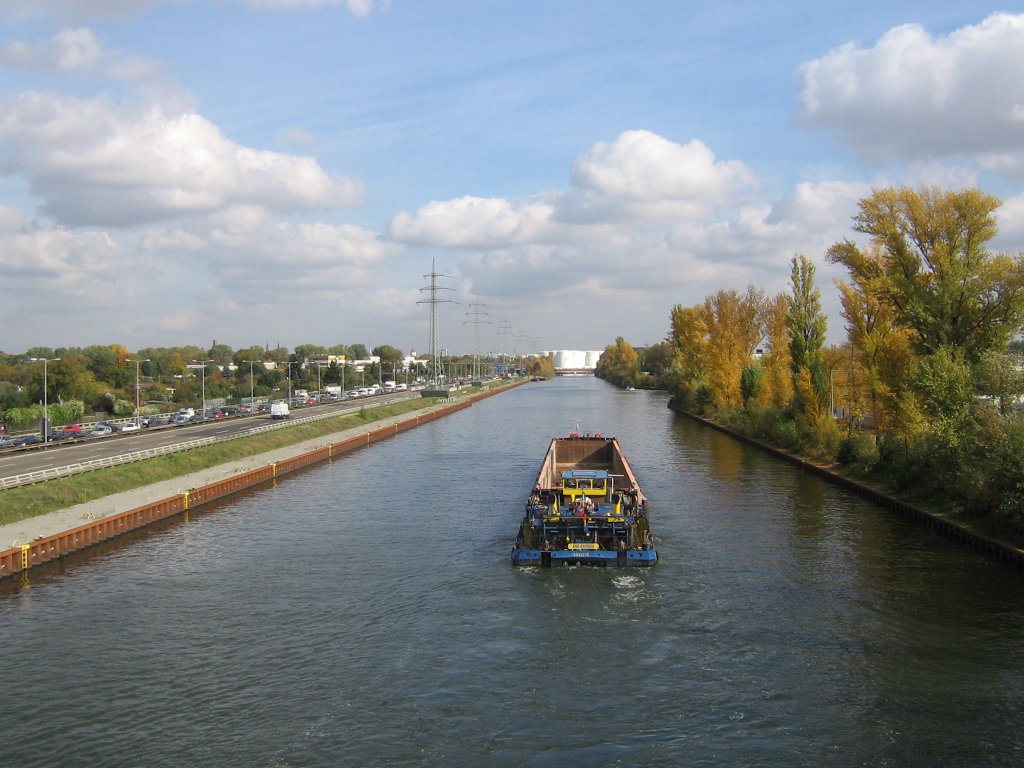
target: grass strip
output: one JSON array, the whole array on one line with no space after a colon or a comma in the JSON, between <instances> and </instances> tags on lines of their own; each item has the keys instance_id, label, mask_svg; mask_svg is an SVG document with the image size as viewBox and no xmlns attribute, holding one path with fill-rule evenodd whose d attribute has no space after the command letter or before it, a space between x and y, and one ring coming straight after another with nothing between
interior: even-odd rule
<instances>
[{"instance_id":1,"label":"grass strip","mask_svg":"<svg viewBox=\"0 0 1024 768\"><path fill-rule=\"evenodd\" d=\"M0 526L95 500L109 495L173 478L331 434L381 421L387 418L426 409L437 403L434 398L420 398L381 406L306 424L300 424L281 429L119 466L99 469L90 472L0 491Z\"/></svg>"}]
</instances>

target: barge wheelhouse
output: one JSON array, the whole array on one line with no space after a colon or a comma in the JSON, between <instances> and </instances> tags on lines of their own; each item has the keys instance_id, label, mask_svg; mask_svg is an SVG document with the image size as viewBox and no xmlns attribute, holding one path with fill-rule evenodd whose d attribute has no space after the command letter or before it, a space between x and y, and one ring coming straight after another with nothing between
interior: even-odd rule
<instances>
[{"instance_id":1,"label":"barge wheelhouse","mask_svg":"<svg viewBox=\"0 0 1024 768\"><path fill-rule=\"evenodd\" d=\"M511 556L514 565L535 565L580 564L626 566L652 566L658 558L648 520L648 502L616 439L595 435L574 435L552 439L530 496Z\"/></svg>"}]
</instances>

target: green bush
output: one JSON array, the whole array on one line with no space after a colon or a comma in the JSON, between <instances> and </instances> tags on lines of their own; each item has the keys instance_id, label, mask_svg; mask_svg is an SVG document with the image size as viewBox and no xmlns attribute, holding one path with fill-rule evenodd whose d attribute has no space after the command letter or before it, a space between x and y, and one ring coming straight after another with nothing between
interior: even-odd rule
<instances>
[{"instance_id":1,"label":"green bush","mask_svg":"<svg viewBox=\"0 0 1024 768\"><path fill-rule=\"evenodd\" d=\"M113 412L115 416L126 417L134 415L135 411L135 407L134 403L124 400L119 399L114 401Z\"/></svg>"},{"instance_id":2,"label":"green bush","mask_svg":"<svg viewBox=\"0 0 1024 768\"><path fill-rule=\"evenodd\" d=\"M55 424L67 424L79 420L85 412L85 406L83 401L79 400L69 400L58 404L49 404L48 409L51 422Z\"/></svg>"},{"instance_id":3,"label":"green bush","mask_svg":"<svg viewBox=\"0 0 1024 768\"><path fill-rule=\"evenodd\" d=\"M42 414L42 410L41 406L27 406L29 407L12 408L7 411L5 417L8 424L15 429L24 429L38 424Z\"/></svg>"},{"instance_id":4,"label":"green bush","mask_svg":"<svg viewBox=\"0 0 1024 768\"><path fill-rule=\"evenodd\" d=\"M770 432L766 435L768 439L788 451L797 452L801 450L803 443L799 430L795 421L791 419L779 418L769 425Z\"/></svg>"},{"instance_id":5,"label":"green bush","mask_svg":"<svg viewBox=\"0 0 1024 768\"><path fill-rule=\"evenodd\" d=\"M843 437L840 441L835 457L838 462L863 475L869 473L878 463L880 456L878 447L873 435L866 433L854 433Z\"/></svg>"},{"instance_id":6,"label":"green bush","mask_svg":"<svg viewBox=\"0 0 1024 768\"><path fill-rule=\"evenodd\" d=\"M1024 489L1018 487L1015 491L1004 496L1001 502L992 515L993 522L998 526L1019 535L1024 529Z\"/></svg>"},{"instance_id":7,"label":"green bush","mask_svg":"<svg viewBox=\"0 0 1024 768\"><path fill-rule=\"evenodd\" d=\"M699 414L706 414L712 409L713 403L712 393L710 387L704 383L700 383L695 388L693 392L693 398Z\"/></svg>"}]
</instances>

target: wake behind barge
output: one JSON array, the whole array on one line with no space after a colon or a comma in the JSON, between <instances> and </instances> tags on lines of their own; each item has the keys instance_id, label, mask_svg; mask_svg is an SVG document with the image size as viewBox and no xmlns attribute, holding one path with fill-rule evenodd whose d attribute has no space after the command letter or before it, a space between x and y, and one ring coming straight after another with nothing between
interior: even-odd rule
<instances>
[{"instance_id":1,"label":"wake behind barge","mask_svg":"<svg viewBox=\"0 0 1024 768\"><path fill-rule=\"evenodd\" d=\"M553 438L542 464L511 554L512 563L516 565L535 565L580 564L626 566L652 566L658 558L648 521L648 503L616 439L595 435L580 435L575 433L563 438Z\"/></svg>"}]
</instances>

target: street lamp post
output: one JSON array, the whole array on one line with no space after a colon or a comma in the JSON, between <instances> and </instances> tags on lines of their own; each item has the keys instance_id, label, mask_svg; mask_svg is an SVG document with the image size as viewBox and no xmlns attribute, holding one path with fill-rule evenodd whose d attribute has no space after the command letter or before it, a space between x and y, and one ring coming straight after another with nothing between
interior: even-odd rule
<instances>
[{"instance_id":1,"label":"street lamp post","mask_svg":"<svg viewBox=\"0 0 1024 768\"><path fill-rule=\"evenodd\" d=\"M42 361L44 371L43 390L44 400L43 423L43 440L44 446L48 441L49 431L49 421L47 391L47 363L50 362L60 361L59 357L53 358L30 358L34 362Z\"/></svg>"},{"instance_id":2,"label":"street lamp post","mask_svg":"<svg viewBox=\"0 0 1024 768\"><path fill-rule=\"evenodd\" d=\"M213 362L212 358L207 360L197 361L193 361L193 365L202 369L201 389L202 409L202 421L206 420L205 382L205 369L207 363Z\"/></svg>"},{"instance_id":3,"label":"street lamp post","mask_svg":"<svg viewBox=\"0 0 1024 768\"><path fill-rule=\"evenodd\" d=\"M835 419L834 389L834 367L830 371L830 408L831 416Z\"/></svg>"},{"instance_id":4,"label":"street lamp post","mask_svg":"<svg viewBox=\"0 0 1024 768\"><path fill-rule=\"evenodd\" d=\"M135 418L137 426L141 428L140 411L140 362L150 362L150 359L145 359L141 360L137 359L135 360L125 360L126 363L134 362L136 366L135 399Z\"/></svg>"},{"instance_id":5,"label":"street lamp post","mask_svg":"<svg viewBox=\"0 0 1024 768\"><path fill-rule=\"evenodd\" d=\"M251 361L242 361L250 364L250 405L251 412L255 412L254 395L254 380L253 365L257 362L263 362L261 361Z\"/></svg>"},{"instance_id":6,"label":"street lamp post","mask_svg":"<svg viewBox=\"0 0 1024 768\"><path fill-rule=\"evenodd\" d=\"M835 392L835 373L847 374L846 389L846 402L849 406L852 395L855 391L855 370L852 368L840 368L836 365L829 370L830 400L830 408L833 418L838 418L837 414ZM841 396L844 392L841 390Z\"/></svg>"},{"instance_id":7,"label":"street lamp post","mask_svg":"<svg viewBox=\"0 0 1024 768\"><path fill-rule=\"evenodd\" d=\"M292 386L291 371L291 367L297 363L294 361L285 361L288 368L288 400L289 406L291 406L292 400Z\"/></svg>"}]
</instances>

